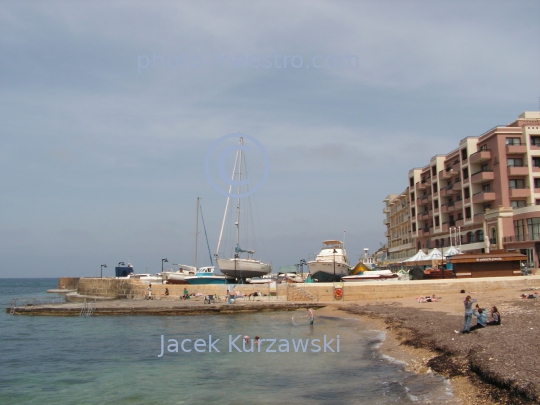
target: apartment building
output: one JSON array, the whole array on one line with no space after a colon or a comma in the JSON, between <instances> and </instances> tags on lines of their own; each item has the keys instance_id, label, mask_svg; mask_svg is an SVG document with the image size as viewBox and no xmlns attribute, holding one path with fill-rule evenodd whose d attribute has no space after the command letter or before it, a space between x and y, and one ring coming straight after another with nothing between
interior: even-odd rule
<instances>
[{"instance_id":1,"label":"apartment building","mask_svg":"<svg viewBox=\"0 0 540 405\"><path fill-rule=\"evenodd\" d=\"M519 251L528 256L528 261L539 267L540 241L540 112L524 112L511 124L493 128L478 137L466 137L459 142L459 147L447 154L433 156L428 165L410 170L408 174L408 187L400 194L390 194L383 200L389 260L398 262L410 257L421 248L426 252L433 248L444 249L452 245L459 246L464 253L481 253L487 249L494 250Z\"/></svg>"}]
</instances>

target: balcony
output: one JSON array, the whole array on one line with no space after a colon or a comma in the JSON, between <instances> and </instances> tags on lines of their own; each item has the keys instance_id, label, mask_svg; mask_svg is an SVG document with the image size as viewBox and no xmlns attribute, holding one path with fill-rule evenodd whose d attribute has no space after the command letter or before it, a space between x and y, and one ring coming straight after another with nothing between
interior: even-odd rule
<instances>
[{"instance_id":1,"label":"balcony","mask_svg":"<svg viewBox=\"0 0 540 405\"><path fill-rule=\"evenodd\" d=\"M509 154L523 154L527 152L527 146L525 145L506 145L506 153Z\"/></svg>"},{"instance_id":2,"label":"balcony","mask_svg":"<svg viewBox=\"0 0 540 405\"><path fill-rule=\"evenodd\" d=\"M510 198L528 197L530 194L530 189L528 188L511 188L509 194Z\"/></svg>"},{"instance_id":3,"label":"balcony","mask_svg":"<svg viewBox=\"0 0 540 405\"><path fill-rule=\"evenodd\" d=\"M462 218L455 220L455 225L456 227L460 227L464 226L464 219Z\"/></svg>"},{"instance_id":4,"label":"balcony","mask_svg":"<svg viewBox=\"0 0 540 405\"><path fill-rule=\"evenodd\" d=\"M474 173L471 177L471 183L482 183L487 181L494 180L494 172L492 171L481 171Z\"/></svg>"},{"instance_id":5,"label":"balcony","mask_svg":"<svg viewBox=\"0 0 540 405\"><path fill-rule=\"evenodd\" d=\"M454 211L455 207L453 202L451 203L446 203L441 206L441 213L443 214L449 212Z\"/></svg>"},{"instance_id":6,"label":"balcony","mask_svg":"<svg viewBox=\"0 0 540 405\"><path fill-rule=\"evenodd\" d=\"M449 230L449 226L448 222L444 222L442 225L441 230L443 232L448 232Z\"/></svg>"},{"instance_id":7,"label":"balcony","mask_svg":"<svg viewBox=\"0 0 540 405\"><path fill-rule=\"evenodd\" d=\"M478 213L474 215L473 221L475 224L478 223L482 223L484 219L484 213Z\"/></svg>"},{"instance_id":8,"label":"balcony","mask_svg":"<svg viewBox=\"0 0 540 405\"><path fill-rule=\"evenodd\" d=\"M469 160L470 165L477 163L482 163L491 159L492 155L490 150L481 150L470 155Z\"/></svg>"},{"instance_id":9,"label":"balcony","mask_svg":"<svg viewBox=\"0 0 540 405\"><path fill-rule=\"evenodd\" d=\"M456 182L455 182L452 189L454 190L452 191L461 191L462 186L461 184L461 180Z\"/></svg>"},{"instance_id":10,"label":"balcony","mask_svg":"<svg viewBox=\"0 0 540 405\"><path fill-rule=\"evenodd\" d=\"M388 225L390 224L390 220L387 218L386 217L383 221L383 225Z\"/></svg>"},{"instance_id":11,"label":"balcony","mask_svg":"<svg viewBox=\"0 0 540 405\"><path fill-rule=\"evenodd\" d=\"M455 209L462 209L463 205L463 201L461 200L457 200L459 201L455 201L454 205Z\"/></svg>"},{"instance_id":12,"label":"balcony","mask_svg":"<svg viewBox=\"0 0 540 405\"><path fill-rule=\"evenodd\" d=\"M447 195L448 193L447 194L447 190L446 188L442 188L440 191L440 197L443 197Z\"/></svg>"},{"instance_id":13,"label":"balcony","mask_svg":"<svg viewBox=\"0 0 540 405\"><path fill-rule=\"evenodd\" d=\"M424 180L420 182L417 182L416 184L416 188L417 190L421 190L425 189L429 186L427 182Z\"/></svg>"},{"instance_id":14,"label":"balcony","mask_svg":"<svg viewBox=\"0 0 540 405\"><path fill-rule=\"evenodd\" d=\"M439 173L439 180L451 179L451 174L445 170L441 170Z\"/></svg>"},{"instance_id":15,"label":"balcony","mask_svg":"<svg viewBox=\"0 0 540 405\"><path fill-rule=\"evenodd\" d=\"M483 192L483 191L477 193L473 195L473 203L482 203L486 202L495 201L495 193L493 192Z\"/></svg>"},{"instance_id":16,"label":"balcony","mask_svg":"<svg viewBox=\"0 0 540 405\"><path fill-rule=\"evenodd\" d=\"M524 176L529 174L529 170L527 166L508 166L507 171L508 169L508 175L511 176Z\"/></svg>"}]
</instances>

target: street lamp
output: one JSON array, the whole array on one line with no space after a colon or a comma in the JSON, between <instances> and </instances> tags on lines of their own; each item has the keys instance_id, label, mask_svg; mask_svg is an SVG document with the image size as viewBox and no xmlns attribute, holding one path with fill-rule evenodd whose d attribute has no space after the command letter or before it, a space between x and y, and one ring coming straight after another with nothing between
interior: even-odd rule
<instances>
[{"instance_id":1,"label":"street lamp","mask_svg":"<svg viewBox=\"0 0 540 405\"><path fill-rule=\"evenodd\" d=\"M163 259L162 260L162 274L164 270L163 268L163 264L164 262L168 262L167 258Z\"/></svg>"},{"instance_id":2,"label":"street lamp","mask_svg":"<svg viewBox=\"0 0 540 405\"><path fill-rule=\"evenodd\" d=\"M102 265L101 266L101 279L102 277L102 271L103 267L107 268L107 266L108 265L104 264Z\"/></svg>"},{"instance_id":3,"label":"street lamp","mask_svg":"<svg viewBox=\"0 0 540 405\"><path fill-rule=\"evenodd\" d=\"M306 265L307 264L305 259L301 259L299 265L301 268L301 273L303 279L303 269L304 265Z\"/></svg>"}]
</instances>

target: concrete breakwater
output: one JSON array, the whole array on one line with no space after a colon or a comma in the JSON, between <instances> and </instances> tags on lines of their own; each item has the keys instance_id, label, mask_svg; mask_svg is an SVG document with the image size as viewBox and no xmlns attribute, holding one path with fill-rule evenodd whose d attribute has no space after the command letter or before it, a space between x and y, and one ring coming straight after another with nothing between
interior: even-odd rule
<instances>
[{"instance_id":1,"label":"concrete breakwater","mask_svg":"<svg viewBox=\"0 0 540 405\"><path fill-rule=\"evenodd\" d=\"M241 293L247 296L256 292L266 295L271 295L275 301L330 302L344 302L389 299L413 297L435 294L439 296L462 291L484 292L512 288L519 288L540 287L540 275L516 277L498 277L467 279L423 280L340 283L278 284L276 288L271 289L266 285L239 284L233 285L174 285L152 284L152 297L164 300L178 300L183 294L185 288L192 294L213 295L219 297L226 297L228 288L237 293ZM108 278L80 278L77 283L77 293L84 296L105 297L115 299L143 299L147 294L148 285L136 280ZM342 288L341 297L335 293L335 288ZM62 282L66 279L61 279L59 283L61 289ZM167 288L169 295L164 294Z\"/></svg>"}]
</instances>

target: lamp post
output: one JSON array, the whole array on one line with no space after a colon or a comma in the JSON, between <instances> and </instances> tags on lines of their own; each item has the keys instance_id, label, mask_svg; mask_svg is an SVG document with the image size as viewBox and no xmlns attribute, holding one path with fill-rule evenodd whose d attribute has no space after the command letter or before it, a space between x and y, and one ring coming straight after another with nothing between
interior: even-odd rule
<instances>
[{"instance_id":1,"label":"lamp post","mask_svg":"<svg viewBox=\"0 0 540 405\"><path fill-rule=\"evenodd\" d=\"M304 265L306 265L307 264L305 259L301 259L299 265L300 263L301 269L301 273L303 279L303 269Z\"/></svg>"},{"instance_id":2,"label":"lamp post","mask_svg":"<svg viewBox=\"0 0 540 405\"><path fill-rule=\"evenodd\" d=\"M164 270L163 268L163 264L164 262L168 262L167 258L163 259L162 260L162 274Z\"/></svg>"},{"instance_id":3,"label":"lamp post","mask_svg":"<svg viewBox=\"0 0 540 405\"><path fill-rule=\"evenodd\" d=\"M101 266L101 279L102 277L102 271L103 267L107 268L107 266L108 265L104 264L102 265Z\"/></svg>"}]
</instances>

